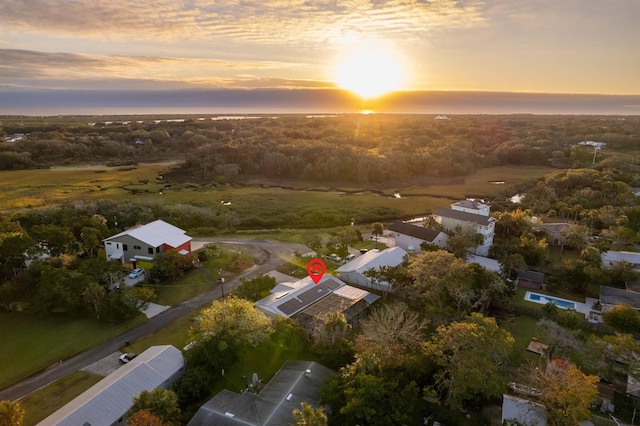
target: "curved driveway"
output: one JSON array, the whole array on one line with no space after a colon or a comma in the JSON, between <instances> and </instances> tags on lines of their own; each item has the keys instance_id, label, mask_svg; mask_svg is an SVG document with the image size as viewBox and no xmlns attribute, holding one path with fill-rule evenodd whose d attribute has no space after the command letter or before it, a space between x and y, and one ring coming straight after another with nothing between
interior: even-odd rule
<instances>
[{"instance_id":1,"label":"curved driveway","mask_svg":"<svg viewBox=\"0 0 640 426\"><path fill-rule=\"evenodd\" d=\"M222 289L218 285L210 290L165 311L142 324L110 340L50 367L26 379L0 391L0 400L18 400L42 387L70 374L120 349L128 341L132 342L163 327L182 316L207 304L216 299L221 297ZM301 244L259 239L219 238L206 238L204 239L193 239L193 247L198 248L205 244L210 242L233 249L248 252L257 259L257 263L253 266L224 284L224 292L227 293L239 285L241 279L250 279L260 274L266 274L283 264L297 252L302 253L308 252L309 248Z\"/></svg>"}]
</instances>

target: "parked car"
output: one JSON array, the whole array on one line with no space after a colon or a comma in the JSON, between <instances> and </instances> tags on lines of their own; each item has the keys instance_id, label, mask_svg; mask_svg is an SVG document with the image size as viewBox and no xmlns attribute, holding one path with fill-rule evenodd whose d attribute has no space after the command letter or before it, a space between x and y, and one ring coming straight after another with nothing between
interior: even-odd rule
<instances>
[{"instance_id":1,"label":"parked car","mask_svg":"<svg viewBox=\"0 0 640 426\"><path fill-rule=\"evenodd\" d=\"M345 261L349 261L353 260L356 256L353 254L349 254L349 255L345 257Z\"/></svg>"},{"instance_id":2,"label":"parked car","mask_svg":"<svg viewBox=\"0 0 640 426\"><path fill-rule=\"evenodd\" d=\"M363 254L368 252L368 249L360 249L360 253Z\"/></svg>"},{"instance_id":3,"label":"parked car","mask_svg":"<svg viewBox=\"0 0 640 426\"><path fill-rule=\"evenodd\" d=\"M122 354L119 358L120 363L125 364L129 362L135 358L136 356L137 358L137 354L133 353L129 352L131 353L126 353Z\"/></svg>"},{"instance_id":4,"label":"parked car","mask_svg":"<svg viewBox=\"0 0 640 426\"><path fill-rule=\"evenodd\" d=\"M338 263L342 261L342 259L336 254L331 254L327 256L327 257L331 260Z\"/></svg>"},{"instance_id":5,"label":"parked car","mask_svg":"<svg viewBox=\"0 0 640 426\"><path fill-rule=\"evenodd\" d=\"M135 268L128 276L128 278L133 279L135 279L143 275L144 273L144 269L142 268Z\"/></svg>"}]
</instances>

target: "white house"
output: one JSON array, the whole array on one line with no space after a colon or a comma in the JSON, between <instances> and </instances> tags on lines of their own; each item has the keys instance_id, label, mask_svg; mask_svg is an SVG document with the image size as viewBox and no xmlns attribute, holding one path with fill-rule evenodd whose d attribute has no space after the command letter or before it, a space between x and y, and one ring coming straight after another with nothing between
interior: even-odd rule
<instances>
[{"instance_id":1,"label":"white house","mask_svg":"<svg viewBox=\"0 0 640 426\"><path fill-rule=\"evenodd\" d=\"M156 221L140 226L129 229L105 239L104 241L106 254L108 260L115 259L124 263L129 262L133 263L137 260L152 260L158 254L170 249L173 249L184 255L191 252L191 237L187 235L185 231L168 223L161 220Z\"/></svg>"},{"instance_id":2,"label":"white house","mask_svg":"<svg viewBox=\"0 0 640 426\"><path fill-rule=\"evenodd\" d=\"M184 359L181 351L170 345L151 347L129 362L110 374L80 395L42 421L38 426L64 426L101 425L105 426L126 425L126 413L133 405L133 397L138 395L143 390L151 391L157 388L170 389L172 383L180 377L184 368Z\"/></svg>"},{"instance_id":3,"label":"white house","mask_svg":"<svg viewBox=\"0 0 640 426\"><path fill-rule=\"evenodd\" d=\"M446 208L440 209L433 213L435 220L442 225L444 230L448 232L459 232L459 231L476 233L482 235L483 239L481 243L475 249L475 254L483 256L487 256L492 245L494 237L496 219L489 216L490 210L490 206L473 200L466 200L460 202L451 204L451 208Z\"/></svg>"},{"instance_id":4,"label":"white house","mask_svg":"<svg viewBox=\"0 0 640 426\"><path fill-rule=\"evenodd\" d=\"M636 269L640 269L640 253L635 252L621 251L614 251L610 250L601 254L604 269L605 268L610 269L616 264L623 262L629 263Z\"/></svg>"},{"instance_id":5,"label":"white house","mask_svg":"<svg viewBox=\"0 0 640 426\"><path fill-rule=\"evenodd\" d=\"M393 236L395 239L395 246L403 248L405 250L417 253L421 252L420 245L424 242L435 245L442 248L446 248L449 236L442 232L436 230L398 221L395 221L388 229L390 232L389 237Z\"/></svg>"},{"instance_id":6,"label":"white house","mask_svg":"<svg viewBox=\"0 0 640 426\"><path fill-rule=\"evenodd\" d=\"M385 291L389 291L390 287L389 283L383 282L372 282L371 278L367 277L364 272L371 269L379 270L382 266L390 266L392 267L400 265L408 254L403 248L395 246L381 251L375 250L371 250L366 253L339 267L336 271L344 281L363 287Z\"/></svg>"}]
</instances>

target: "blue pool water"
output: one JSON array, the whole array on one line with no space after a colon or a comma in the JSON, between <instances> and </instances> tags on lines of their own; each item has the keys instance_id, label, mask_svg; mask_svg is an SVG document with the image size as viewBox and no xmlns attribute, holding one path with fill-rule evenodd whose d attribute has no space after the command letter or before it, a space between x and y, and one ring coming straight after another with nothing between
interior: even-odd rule
<instances>
[{"instance_id":1,"label":"blue pool water","mask_svg":"<svg viewBox=\"0 0 640 426\"><path fill-rule=\"evenodd\" d=\"M551 302L560 308L567 309L572 308L570 309L575 309L575 303L568 300L555 298L547 295L543 295L535 293L527 292L525 299L534 302L544 304Z\"/></svg>"}]
</instances>

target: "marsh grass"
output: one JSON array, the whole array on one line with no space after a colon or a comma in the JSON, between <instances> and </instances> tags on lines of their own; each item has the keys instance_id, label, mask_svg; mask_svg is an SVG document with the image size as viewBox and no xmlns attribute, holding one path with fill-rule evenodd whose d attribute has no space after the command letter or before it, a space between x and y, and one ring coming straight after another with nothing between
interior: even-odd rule
<instances>
[{"instance_id":1,"label":"marsh grass","mask_svg":"<svg viewBox=\"0 0 640 426\"><path fill-rule=\"evenodd\" d=\"M181 183L166 183L157 179L169 170L170 164L143 164L133 167L110 167L98 166L9 171L0 171L0 204L6 210L38 207L77 200L111 199L117 201L161 199L168 204L192 204L198 206L220 208L220 200L232 202L225 209L235 213L251 228L252 219L257 222L264 217L282 218L277 227L286 226L287 222L323 225L323 219L330 219L332 226L348 225L353 218L358 223L420 215L448 205L452 201L470 196L501 197L512 188L549 173L552 169L545 167L525 167L505 166L482 169L469 177L449 180L446 185L441 178L436 185L428 182L389 183L384 187L364 185L357 187L352 184L331 186L324 184L307 185L301 181L296 186L278 187L276 180L242 186L216 186L211 184ZM397 190L402 194L402 198L392 197ZM505 185L494 185L493 181L504 181ZM350 192L343 196L342 191Z\"/></svg>"}]
</instances>

